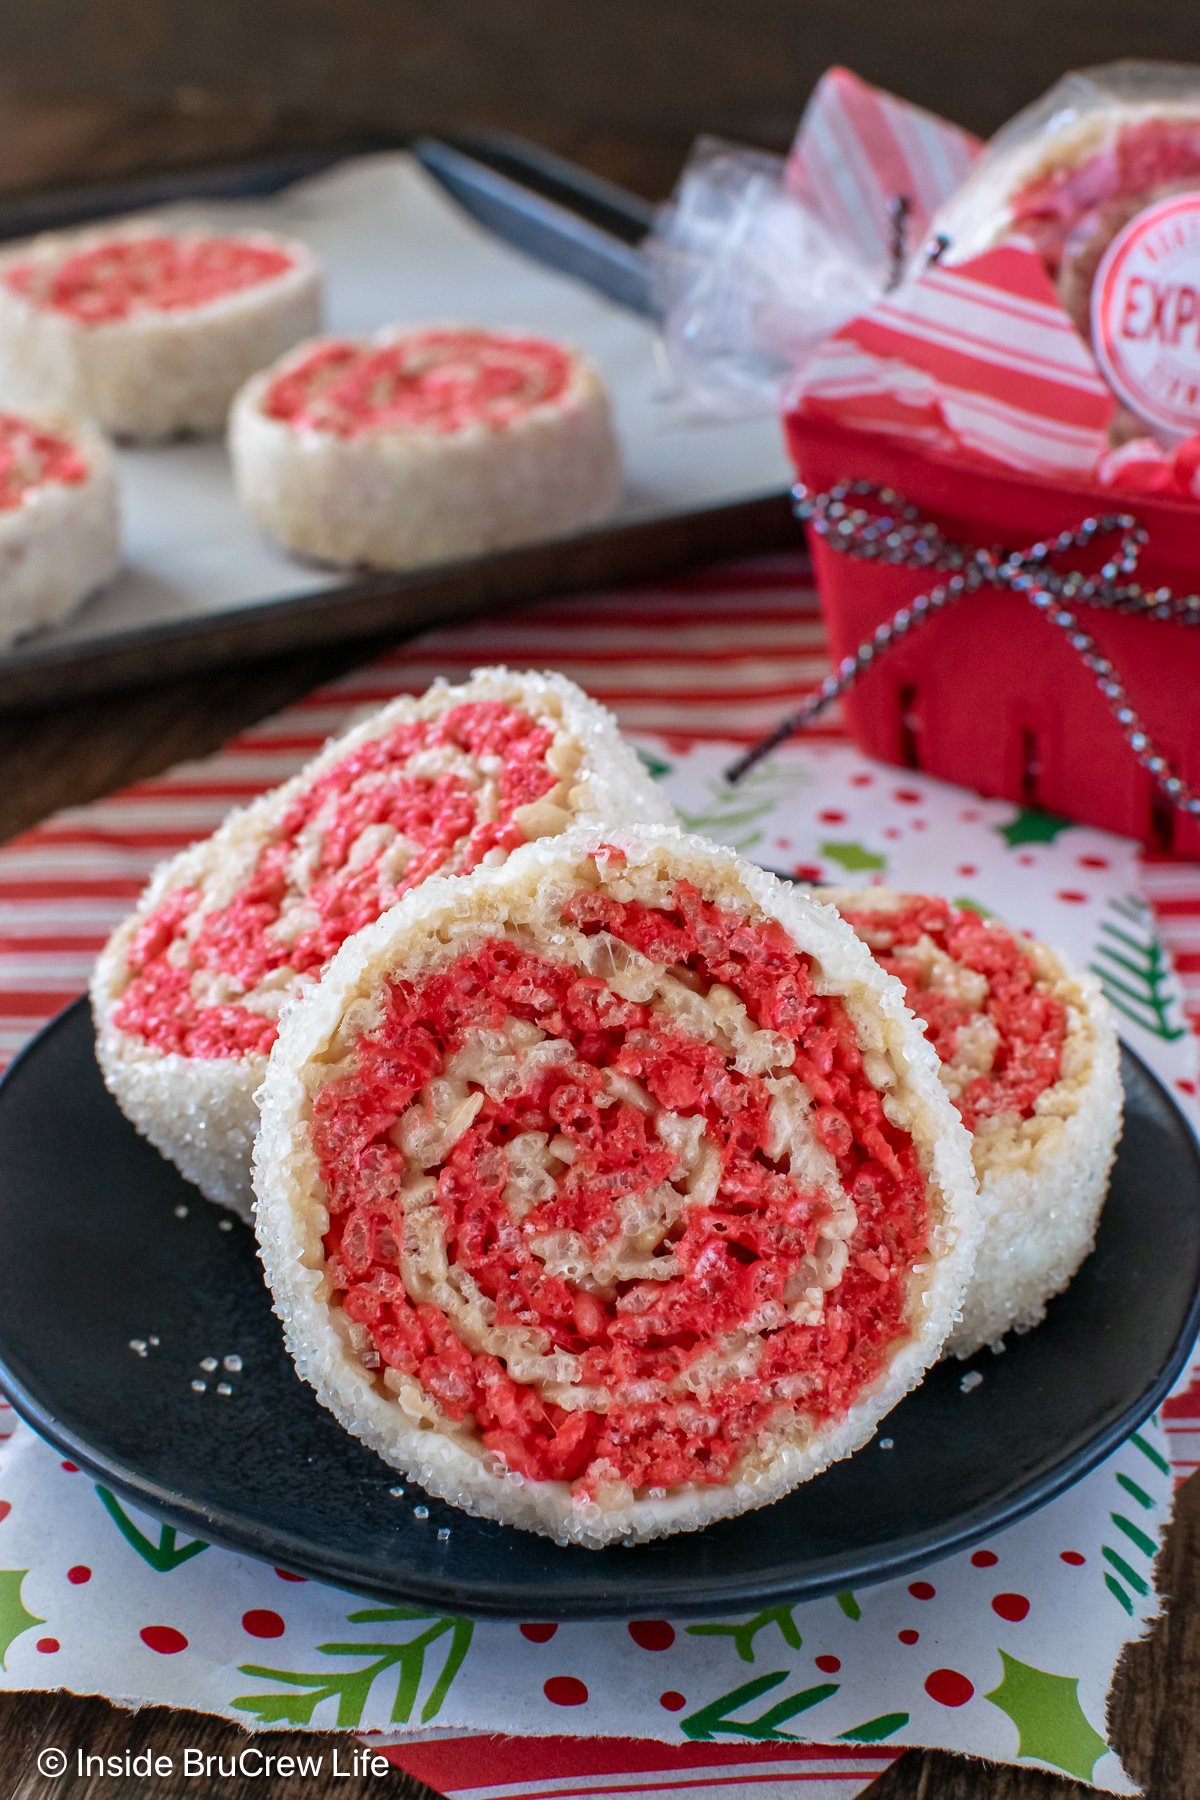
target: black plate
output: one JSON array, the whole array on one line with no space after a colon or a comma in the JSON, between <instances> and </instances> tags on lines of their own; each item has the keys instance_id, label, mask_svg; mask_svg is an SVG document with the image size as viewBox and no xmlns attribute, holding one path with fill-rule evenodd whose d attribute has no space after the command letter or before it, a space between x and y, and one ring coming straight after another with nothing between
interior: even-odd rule
<instances>
[{"instance_id":1,"label":"black plate","mask_svg":"<svg viewBox=\"0 0 1200 1800\"><path fill-rule=\"evenodd\" d=\"M1082 1477L1157 1405L1181 1369L1200 1318L1200 1155L1187 1121L1143 1063L1125 1051L1126 1127L1096 1250L1040 1329L977 1361L984 1383L963 1395L963 1365L940 1366L887 1420L890 1453L872 1445L772 1507L649 1546L589 1553L466 1516L420 1494L391 1495L398 1476L338 1428L286 1361L248 1228L232 1226L132 1131L104 1089L94 1060L91 1021L82 1001L55 1019L12 1066L0 1089L0 1380L16 1407L47 1439L102 1481L187 1532L357 1592L481 1615L534 1618L678 1615L808 1597L909 1572L1020 1518ZM245 1361L226 1398L198 1364L233 1352ZM128 1345L154 1334L162 1343L140 1358Z\"/></svg>"}]
</instances>

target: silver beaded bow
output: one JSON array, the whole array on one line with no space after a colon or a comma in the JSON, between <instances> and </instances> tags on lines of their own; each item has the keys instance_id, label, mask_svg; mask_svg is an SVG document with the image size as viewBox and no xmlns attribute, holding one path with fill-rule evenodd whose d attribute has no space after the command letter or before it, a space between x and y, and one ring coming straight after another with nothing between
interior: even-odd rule
<instances>
[{"instance_id":1,"label":"silver beaded bow","mask_svg":"<svg viewBox=\"0 0 1200 1800\"><path fill-rule=\"evenodd\" d=\"M792 490L796 513L833 551L860 559L948 574L948 578L897 611L836 668L806 701L725 771L729 782L737 782L774 748L809 725L850 687L894 644L946 607L983 588L1007 590L1025 599L1063 635L1095 678L1132 751L1174 806L1200 818L1200 796L1175 773L1151 741L1112 664L1079 622L1073 607L1084 605L1185 625L1200 625L1200 595L1176 596L1167 586L1148 590L1132 579L1148 534L1130 513L1114 513L1085 518L1078 527L1014 553L955 544L892 489L864 481L842 483L815 497L800 483ZM1116 551L1094 575L1054 568L1054 559L1108 537L1117 538ZM881 511L849 503L865 499Z\"/></svg>"}]
</instances>

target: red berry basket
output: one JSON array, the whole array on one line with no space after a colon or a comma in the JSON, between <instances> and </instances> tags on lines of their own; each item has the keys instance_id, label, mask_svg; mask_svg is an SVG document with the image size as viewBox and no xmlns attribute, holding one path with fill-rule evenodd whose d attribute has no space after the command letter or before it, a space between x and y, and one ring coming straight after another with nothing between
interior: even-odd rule
<instances>
[{"instance_id":1,"label":"red berry basket","mask_svg":"<svg viewBox=\"0 0 1200 1800\"><path fill-rule=\"evenodd\" d=\"M871 756L1140 840L1152 849L1200 859L1200 820L1177 807L1138 758L1077 648L1018 593L985 588L965 596L886 649L842 701L848 726L858 746ZM1200 591L1200 504L1184 499L1116 495L1099 488L1023 477L793 412L784 421L794 464L811 495L859 480L893 490L949 538L971 546L1017 551L1117 508L1130 512L1148 533L1135 578L1146 590L1168 585L1178 597ZM1079 606L1078 620L1112 664L1147 736L1188 788L1200 791L1200 631L1179 623ZM810 546L833 656L840 661L944 576L841 553L810 528Z\"/></svg>"}]
</instances>

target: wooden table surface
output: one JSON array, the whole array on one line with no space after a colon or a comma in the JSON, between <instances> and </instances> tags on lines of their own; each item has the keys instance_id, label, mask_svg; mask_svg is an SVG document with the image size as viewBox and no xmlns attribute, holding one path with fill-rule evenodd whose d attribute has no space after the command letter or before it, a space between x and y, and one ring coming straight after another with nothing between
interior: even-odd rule
<instances>
[{"instance_id":1,"label":"wooden table surface","mask_svg":"<svg viewBox=\"0 0 1200 1800\"><path fill-rule=\"evenodd\" d=\"M83 802L218 746L230 735L371 653L360 644L335 653L328 648L108 698L0 720L0 838L6 838L63 805ZM1195 1800L1200 1794L1200 1479L1180 1491L1177 1515L1161 1560L1158 1579L1169 1605L1145 1641L1129 1647L1113 1687L1110 1739L1151 1800ZM237 1727L197 1715L153 1709L132 1716L99 1700L68 1695L0 1694L0 1800L114 1800L193 1800L198 1792L224 1800L258 1800L269 1788L250 1776L202 1785L184 1778L48 1780L38 1775L34 1758L47 1745L111 1755L150 1746L169 1755L191 1745L230 1758L247 1740ZM64 110L6 106L0 98L0 141L7 139L10 156L0 160L0 182L70 175L99 162L116 171L232 148L240 152L278 144L278 122L242 119L223 139L188 118L133 121L97 108ZM1065 1800L1095 1791L1039 1771L994 1767L931 1751L905 1753L872 1789L873 1800ZM272 1800L314 1800L325 1794L415 1800L430 1790L399 1774L356 1782L324 1777L270 1782ZM589 159L601 171L651 192L662 190L662 146L641 162L636 141L592 137ZM273 1749L327 1747L333 1740L311 1734L272 1734Z\"/></svg>"}]
</instances>

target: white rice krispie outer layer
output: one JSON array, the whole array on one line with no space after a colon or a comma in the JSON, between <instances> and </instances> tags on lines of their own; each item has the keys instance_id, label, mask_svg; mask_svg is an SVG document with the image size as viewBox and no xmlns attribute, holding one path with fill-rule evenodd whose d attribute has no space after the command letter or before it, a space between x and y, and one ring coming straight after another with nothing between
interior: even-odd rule
<instances>
[{"instance_id":1,"label":"white rice krispie outer layer","mask_svg":"<svg viewBox=\"0 0 1200 1800\"><path fill-rule=\"evenodd\" d=\"M905 1006L900 985L883 971L835 912L725 850L672 828L615 826L580 830L518 850L504 866L453 882L433 879L343 946L321 980L286 1014L260 1097L262 1124L255 1151L256 1223L264 1266L296 1368L345 1427L424 1490L481 1515L588 1547L655 1538L768 1504L866 1443L882 1418L934 1363L956 1319L976 1248L977 1206L967 1135L941 1086L933 1050ZM397 973L414 980L492 937L516 933L532 951L570 960L575 935L561 908L582 887L603 887L617 898L658 895L664 905L680 879L695 885L704 899L756 920L777 920L812 961L818 991L842 996L889 1119L910 1134L927 1182L932 1224L928 1247L910 1274L911 1332L896 1345L882 1373L838 1420L821 1425L797 1410L764 1431L736 1464L728 1483L634 1493L624 1482L600 1501L579 1499L566 1481L522 1477L486 1449L467 1421L454 1423L414 1379L383 1380L363 1364L344 1314L332 1304L322 1239L330 1221L312 1133L314 1096L377 1018L381 992Z\"/></svg>"},{"instance_id":2,"label":"white rice krispie outer layer","mask_svg":"<svg viewBox=\"0 0 1200 1800\"><path fill-rule=\"evenodd\" d=\"M1035 940L1021 940L1035 966L1038 984L1065 1006L1067 1025L1058 1080L1039 1095L1029 1118L1004 1113L984 1121L972 1137L973 1162L979 1187L982 1228L973 1274L963 1301L962 1316L947 1340L946 1351L964 1359L1013 1330L1026 1331L1043 1320L1049 1300L1067 1286L1093 1245L1122 1126L1123 1094L1119 1062L1119 1044L1112 1013L1094 975L1076 970L1062 954ZM896 909L911 897L880 888L862 890L822 889L822 896L841 911ZM952 1094L957 1091L955 1071L943 1067L942 1080Z\"/></svg>"},{"instance_id":3,"label":"white rice krispie outer layer","mask_svg":"<svg viewBox=\"0 0 1200 1800\"><path fill-rule=\"evenodd\" d=\"M28 490L18 506L0 509L0 647L7 647L24 636L65 619L116 572L121 556L118 480L112 452L100 433L90 426L43 415L32 421L66 439L85 457L89 471L81 482L46 481Z\"/></svg>"},{"instance_id":4,"label":"white rice krispie outer layer","mask_svg":"<svg viewBox=\"0 0 1200 1800\"><path fill-rule=\"evenodd\" d=\"M396 571L485 553L570 533L609 517L617 504L623 482L607 391L589 360L574 352L566 390L522 412L499 430L481 422L443 433L420 427L365 429L349 437L269 417L262 404L273 382L317 347L309 343L250 381L236 399L230 418L229 449L240 500L266 533L294 553L331 563ZM381 347L410 336L407 327L376 332L370 343Z\"/></svg>"},{"instance_id":5,"label":"white rice krispie outer layer","mask_svg":"<svg viewBox=\"0 0 1200 1800\"><path fill-rule=\"evenodd\" d=\"M185 434L214 435L224 429L233 397L252 374L320 326L322 278L319 262L305 245L262 233L243 233L244 241L286 251L293 265L281 274L194 307L136 310L125 317L90 324L33 302L13 290L2 278L6 265L42 261L51 266L72 255L110 243L148 236L205 237L207 232L179 232L142 219L135 224L45 236L11 248L0 259L0 401L18 406L56 407L92 420L117 439L153 441Z\"/></svg>"},{"instance_id":6,"label":"white rice krispie outer layer","mask_svg":"<svg viewBox=\"0 0 1200 1800\"><path fill-rule=\"evenodd\" d=\"M97 962L91 989L99 1062L107 1085L130 1121L209 1198L250 1220L252 1203L249 1158L259 1119L253 1098L267 1068L265 1054L205 1059L163 1052L119 1028L113 1015L131 978L126 955L138 930L176 888L198 887L203 911L226 905L252 872L297 797L356 748L409 721L432 720L462 704L491 701L516 705L554 730L552 757L561 774L557 788L516 815L528 838L559 833L572 823L672 823L674 810L619 732L614 718L563 676L520 673L492 667L455 686L439 681L418 698L401 697L333 740L295 778L230 816L212 837L188 848L155 871L134 912L113 935ZM277 987L270 1004L277 1009L302 983L294 976ZM500 860L504 852L494 849L484 861Z\"/></svg>"}]
</instances>

